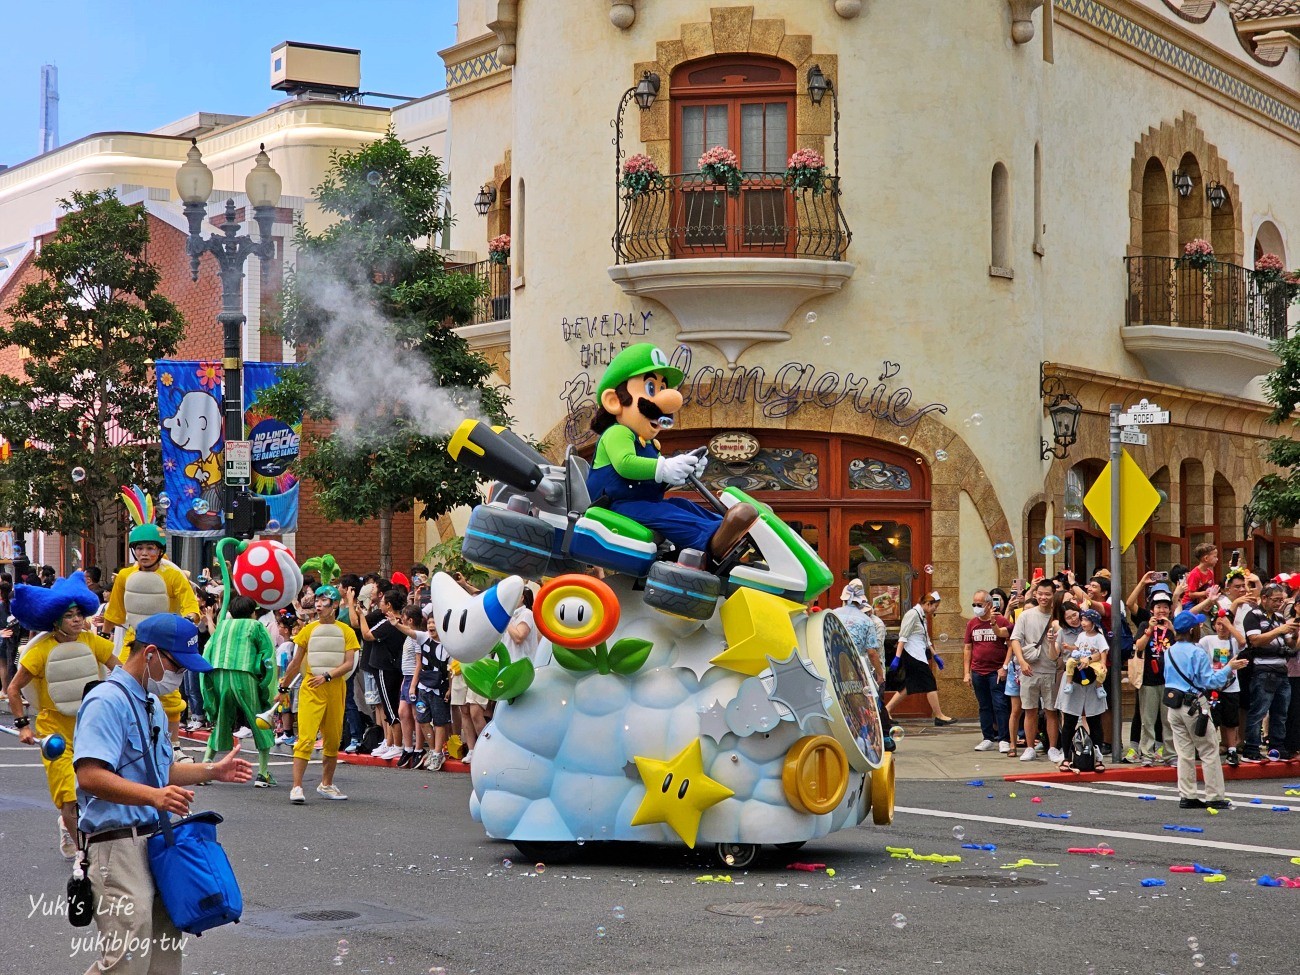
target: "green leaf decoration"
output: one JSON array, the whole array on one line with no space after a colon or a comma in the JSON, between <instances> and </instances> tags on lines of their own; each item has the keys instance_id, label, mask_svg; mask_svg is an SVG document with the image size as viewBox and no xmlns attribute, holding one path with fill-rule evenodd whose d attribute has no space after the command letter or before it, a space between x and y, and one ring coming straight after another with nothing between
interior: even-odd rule
<instances>
[{"instance_id":1,"label":"green leaf decoration","mask_svg":"<svg viewBox=\"0 0 1300 975\"><path fill-rule=\"evenodd\" d=\"M567 670L578 672L587 672L596 670L597 664L595 653L591 649L579 650L572 650L553 644L552 651L554 660Z\"/></svg>"},{"instance_id":2,"label":"green leaf decoration","mask_svg":"<svg viewBox=\"0 0 1300 975\"><path fill-rule=\"evenodd\" d=\"M535 674L535 669L531 660L524 658L503 667L495 680L490 698L494 700L512 700L523 694L532 684Z\"/></svg>"},{"instance_id":3,"label":"green leaf decoration","mask_svg":"<svg viewBox=\"0 0 1300 975\"><path fill-rule=\"evenodd\" d=\"M645 663L653 647L651 642L643 639L635 638L625 638L616 642L609 652L609 667L612 672L624 675L630 675L639 670Z\"/></svg>"},{"instance_id":4,"label":"green leaf decoration","mask_svg":"<svg viewBox=\"0 0 1300 975\"><path fill-rule=\"evenodd\" d=\"M489 656L462 668L462 673L468 686L476 693L485 697L492 698L493 689L502 668L498 661Z\"/></svg>"}]
</instances>

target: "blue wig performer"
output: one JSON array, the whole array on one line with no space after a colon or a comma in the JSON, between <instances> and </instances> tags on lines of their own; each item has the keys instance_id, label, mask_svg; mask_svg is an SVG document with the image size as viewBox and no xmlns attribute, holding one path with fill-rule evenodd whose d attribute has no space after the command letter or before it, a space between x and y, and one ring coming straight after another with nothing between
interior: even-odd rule
<instances>
[{"instance_id":1,"label":"blue wig performer","mask_svg":"<svg viewBox=\"0 0 1300 975\"><path fill-rule=\"evenodd\" d=\"M35 634L21 651L16 672L7 689L9 706L22 743L36 745L38 736L61 735L67 745L62 754L52 760L42 753L51 797L60 814L59 823L61 850L70 859L76 852L77 807L73 749L75 722L86 684L98 680L118 664L111 642L86 630L86 620L99 610L99 599L85 584L83 572L78 571L68 578L57 580L50 589L19 583L13 590L12 611L22 625ZM22 699L22 690L30 684L35 687L38 706L34 733Z\"/></svg>"}]
</instances>

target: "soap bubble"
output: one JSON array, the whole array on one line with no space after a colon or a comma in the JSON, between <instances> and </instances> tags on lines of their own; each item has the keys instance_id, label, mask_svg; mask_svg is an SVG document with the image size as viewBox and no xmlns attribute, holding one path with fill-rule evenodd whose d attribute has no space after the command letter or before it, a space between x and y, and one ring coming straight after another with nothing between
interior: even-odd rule
<instances>
[{"instance_id":1,"label":"soap bubble","mask_svg":"<svg viewBox=\"0 0 1300 975\"><path fill-rule=\"evenodd\" d=\"M947 460L949 456L947 451L943 449L939 449L935 451L935 457L936 461L942 462Z\"/></svg>"},{"instance_id":2,"label":"soap bubble","mask_svg":"<svg viewBox=\"0 0 1300 975\"><path fill-rule=\"evenodd\" d=\"M1199 948L1199 943L1197 937L1191 935L1187 940L1188 948L1193 951L1197 951Z\"/></svg>"},{"instance_id":3,"label":"soap bubble","mask_svg":"<svg viewBox=\"0 0 1300 975\"><path fill-rule=\"evenodd\" d=\"M810 324L816 323L818 319L818 314L814 311L808 311L805 317L805 321Z\"/></svg>"},{"instance_id":4,"label":"soap bubble","mask_svg":"<svg viewBox=\"0 0 1300 975\"><path fill-rule=\"evenodd\" d=\"M377 186L381 181L382 178L380 173L376 171L369 171L366 178L368 183L373 186Z\"/></svg>"},{"instance_id":5,"label":"soap bubble","mask_svg":"<svg viewBox=\"0 0 1300 975\"><path fill-rule=\"evenodd\" d=\"M1109 844L1103 842L1097 843L1097 849L1104 851L1108 851L1112 849Z\"/></svg>"},{"instance_id":6,"label":"soap bubble","mask_svg":"<svg viewBox=\"0 0 1300 975\"><path fill-rule=\"evenodd\" d=\"M950 636L946 633L941 633L939 639L941 643L949 642Z\"/></svg>"},{"instance_id":7,"label":"soap bubble","mask_svg":"<svg viewBox=\"0 0 1300 975\"><path fill-rule=\"evenodd\" d=\"M1083 520L1084 514L1082 507L1075 505L1066 505L1063 509L1063 515L1066 520Z\"/></svg>"},{"instance_id":8,"label":"soap bubble","mask_svg":"<svg viewBox=\"0 0 1300 975\"><path fill-rule=\"evenodd\" d=\"M1240 957L1238 953L1233 952L1228 955L1228 961L1231 967L1238 967L1240 963Z\"/></svg>"},{"instance_id":9,"label":"soap bubble","mask_svg":"<svg viewBox=\"0 0 1300 975\"><path fill-rule=\"evenodd\" d=\"M87 475L85 469L79 466L72 468L70 475L73 482L79 483L85 480Z\"/></svg>"},{"instance_id":10,"label":"soap bubble","mask_svg":"<svg viewBox=\"0 0 1300 975\"><path fill-rule=\"evenodd\" d=\"M332 958L332 964L335 966L342 966L344 962L343 957L337 955Z\"/></svg>"},{"instance_id":11,"label":"soap bubble","mask_svg":"<svg viewBox=\"0 0 1300 975\"><path fill-rule=\"evenodd\" d=\"M595 934L598 939L604 938L606 935L606 928L603 926L597 926L595 930Z\"/></svg>"},{"instance_id":12,"label":"soap bubble","mask_svg":"<svg viewBox=\"0 0 1300 975\"><path fill-rule=\"evenodd\" d=\"M968 416L963 422L965 427L969 428L973 426L972 420Z\"/></svg>"},{"instance_id":13,"label":"soap bubble","mask_svg":"<svg viewBox=\"0 0 1300 975\"><path fill-rule=\"evenodd\" d=\"M996 559L1008 559L1013 557L1015 553L1014 545L1009 542L999 542L994 545L992 551Z\"/></svg>"},{"instance_id":14,"label":"soap bubble","mask_svg":"<svg viewBox=\"0 0 1300 975\"><path fill-rule=\"evenodd\" d=\"M1193 954L1191 958L1192 963L1195 968L1199 969L1205 967L1205 958L1203 954L1198 952Z\"/></svg>"},{"instance_id":15,"label":"soap bubble","mask_svg":"<svg viewBox=\"0 0 1300 975\"><path fill-rule=\"evenodd\" d=\"M620 905L616 905L613 909L613 915L616 919L621 920L625 919L625 908Z\"/></svg>"},{"instance_id":16,"label":"soap bubble","mask_svg":"<svg viewBox=\"0 0 1300 975\"><path fill-rule=\"evenodd\" d=\"M764 924L764 918L760 915L756 915L752 917L752 921L755 925L760 926Z\"/></svg>"},{"instance_id":17,"label":"soap bubble","mask_svg":"<svg viewBox=\"0 0 1300 975\"><path fill-rule=\"evenodd\" d=\"M984 419L981 413L977 412L972 414L970 418L971 423L975 426L981 425Z\"/></svg>"},{"instance_id":18,"label":"soap bubble","mask_svg":"<svg viewBox=\"0 0 1300 975\"><path fill-rule=\"evenodd\" d=\"M1280 760L1280 751L1277 749L1271 749L1267 752L1269 760L1274 761Z\"/></svg>"},{"instance_id":19,"label":"soap bubble","mask_svg":"<svg viewBox=\"0 0 1300 975\"><path fill-rule=\"evenodd\" d=\"M337 945L337 954L341 956L346 956L350 949L350 945L347 939L341 939Z\"/></svg>"},{"instance_id":20,"label":"soap bubble","mask_svg":"<svg viewBox=\"0 0 1300 975\"><path fill-rule=\"evenodd\" d=\"M584 846L586 841L584 837L580 836L576 839L577 846Z\"/></svg>"},{"instance_id":21,"label":"soap bubble","mask_svg":"<svg viewBox=\"0 0 1300 975\"><path fill-rule=\"evenodd\" d=\"M964 826L958 825L953 827L952 832L953 838L959 842L964 840L966 833Z\"/></svg>"},{"instance_id":22,"label":"soap bubble","mask_svg":"<svg viewBox=\"0 0 1300 975\"><path fill-rule=\"evenodd\" d=\"M927 564L923 566L923 571L927 574L933 574L934 568L932 564Z\"/></svg>"},{"instance_id":23,"label":"soap bubble","mask_svg":"<svg viewBox=\"0 0 1300 975\"><path fill-rule=\"evenodd\" d=\"M895 928L901 930L905 928L908 922L906 916L901 913L895 913L892 917L892 923Z\"/></svg>"},{"instance_id":24,"label":"soap bubble","mask_svg":"<svg viewBox=\"0 0 1300 975\"><path fill-rule=\"evenodd\" d=\"M157 507L162 510L167 510L171 505L171 500L169 496L166 492L161 492L158 497L157 502Z\"/></svg>"},{"instance_id":25,"label":"soap bubble","mask_svg":"<svg viewBox=\"0 0 1300 975\"><path fill-rule=\"evenodd\" d=\"M209 503L201 497L194 500L191 506L192 510L195 515L203 515L209 513Z\"/></svg>"},{"instance_id":26,"label":"soap bubble","mask_svg":"<svg viewBox=\"0 0 1300 975\"><path fill-rule=\"evenodd\" d=\"M1159 506L1168 503L1169 499L1168 493L1162 489L1157 489L1157 493L1159 500Z\"/></svg>"},{"instance_id":27,"label":"soap bubble","mask_svg":"<svg viewBox=\"0 0 1300 975\"><path fill-rule=\"evenodd\" d=\"M543 862L539 862L535 864L534 869L537 874L542 874L546 871L546 866Z\"/></svg>"},{"instance_id":28,"label":"soap bubble","mask_svg":"<svg viewBox=\"0 0 1300 975\"><path fill-rule=\"evenodd\" d=\"M1013 881L1018 880L1018 872L1012 870L1009 874L1009 878Z\"/></svg>"},{"instance_id":29,"label":"soap bubble","mask_svg":"<svg viewBox=\"0 0 1300 975\"><path fill-rule=\"evenodd\" d=\"M503 868L507 869L511 869L513 865L513 861L509 858L505 858L502 862Z\"/></svg>"},{"instance_id":30,"label":"soap bubble","mask_svg":"<svg viewBox=\"0 0 1300 975\"><path fill-rule=\"evenodd\" d=\"M832 345L832 338L828 335L822 335L822 344L828 347Z\"/></svg>"},{"instance_id":31,"label":"soap bubble","mask_svg":"<svg viewBox=\"0 0 1300 975\"><path fill-rule=\"evenodd\" d=\"M906 446L909 442L909 438L905 435L899 435L898 441L900 444Z\"/></svg>"},{"instance_id":32,"label":"soap bubble","mask_svg":"<svg viewBox=\"0 0 1300 975\"><path fill-rule=\"evenodd\" d=\"M1053 556L1058 554L1063 551L1064 543L1060 537L1053 535L1047 535L1039 542L1039 550L1042 555Z\"/></svg>"},{"instance_id":33,"label":"soap bubble","mask_svg":"<svg viewBox=\"0 0 1300 975\"><path fill-rule=\"evenodd\" d=\"M889 736L896 742L901 741L904 737L906 732L904 727L900 725L893 725L889 731Z\"/></svg>"},{"instance_id":34,"label":"soap bubble","mask_svg":"<svg viewBox=\"0 0 1300 975\"><path fill-rule=\"evenodd\" d=\"M266 522L265 531L268 533L279 533L282 529L282 524L277 519L271 518Z\"/></svg>"},{"instance_id":35,"label":"soap bubble","mask_svg":"<svg viewBox=\"0 0 1300 975\"><path fill-rule=\"evenodd\" d=\"M445 480L440 482L440 489L445 490L449 488L449 482Z\"/></svg>"}]
</instances>

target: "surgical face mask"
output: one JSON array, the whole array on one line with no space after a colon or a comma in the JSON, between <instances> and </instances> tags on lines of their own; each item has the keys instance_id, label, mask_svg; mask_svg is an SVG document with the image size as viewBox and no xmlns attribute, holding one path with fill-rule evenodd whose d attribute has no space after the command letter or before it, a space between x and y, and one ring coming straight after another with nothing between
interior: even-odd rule
<instances>
[{"instance_id":1,"label":"surgical face mask","mask_svg":"<svg viewBox=\"0 0 1300 975\"><path fill-rule=\"evenodd\" d=\"M974 613L977 617L982 617L986 615L988 611L988 603L983 604L972 604L972 606Z\"/></svg>"},{"instance_id":2,"label":"surgical face mask","mask_svg":"<svg viewBox=\"0 0 1300 975\"><path fill-rule=\"evenodd\" d=\"M180 688L184 677L184 671L168 671L164 666L162 678L157 680L149 676L148 687L149 692L161 697Z\"/></svg>"}]
</instances>

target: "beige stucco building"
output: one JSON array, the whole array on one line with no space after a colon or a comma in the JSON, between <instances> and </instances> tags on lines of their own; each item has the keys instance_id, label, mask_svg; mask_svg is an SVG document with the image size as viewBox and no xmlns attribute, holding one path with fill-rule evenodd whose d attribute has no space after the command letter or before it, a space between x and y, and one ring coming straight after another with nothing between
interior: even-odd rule
<instances>
[{"instance_id":1,"label":"beige stucco building","mask_svg":"<svg viewBox=\"0 0 1300 975\"><path fill-rule=\"evenodd\" d=\"M1242 509L1265 470L1257 440L1269 434L1259 381L1275 362L1269 346L1295 319L1282 288L1253 270L1265 252L1300 264L1300 204L1291 179L1300 161L1300 51L1289 3L1239 4L1166 0L1056 0L1051 24L1041 0L978 3L781 0L752 3L633 0L603 4L461 0L457 44L446 50L455 249L485 254L489 238L509 232L512 258L495 318L464 329L509 380L520 427L556 452L592 444L584 425L604 362L625 343L652 340L688 369L688 403L666 449L717 441L707 480L747 485L813 540L840 580L859 574L884 587L898 562L914 593L936 587L945 599L935 632L956 651L971 590L1069 564L1082 574L1108 563L1104 541L1079 501L1106 459L1109 405L1150 400L1173 414L1133 456L1168 498L1128 554L1126 571L1181 560L1205 537L1239 548L1266 572L1300 568L1300 548L1268 527L1246 531ZM1042 455L1054 434L1046 410L1057 391L1081 402L1078 439L1062 457ZM713 144L736 150L745 176L735 196L700 175L697 156ZM787 156L801 147L823 154L828 172L812 189L782 186ZM640 192L618 186L621 161L643 152L665 178ZM1205 271L1180 260L1186 242L1210 240L1218 262ZM649 71L659 85L646 109L631 91ZM1046 535L1065 539L1059 556L1038 551ZM809 93L819 72L831 90Z\"/></svg>"}]
</instances>

